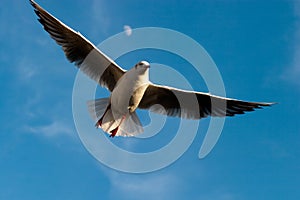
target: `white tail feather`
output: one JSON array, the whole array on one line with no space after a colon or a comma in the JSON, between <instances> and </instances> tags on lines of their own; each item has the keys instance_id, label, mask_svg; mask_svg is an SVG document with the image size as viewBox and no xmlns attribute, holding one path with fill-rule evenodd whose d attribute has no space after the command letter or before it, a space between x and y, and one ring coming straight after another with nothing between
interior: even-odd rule
<instances>
[{"instance_id":1,"label":"white tail feather","mask_svg":"<svg viewBox=\"0 0 300 200\"><path fill-rule=\"evenodd\" d=\"M136 113L137 112L132 112L134 113L127 114L126 117L122 123L120 127L118 132L117 133L118 136L134 136L139 134L143 132L144 131L141 123Z\"/></svg>"},{"instance_id":2,"label":"white tail feather","mask_svg":"<svg viewBox=\"0 0 300 200\"><path fill-rule=\"evenodd\" d=\"M111 134L110 132L114 129L120 124L121 120L121 118L115 119L111 109L108 109L105 114L102 120L102 124L101 127L103 130L104 131L110 134Z\"/></svg>"},{"instance_id":3,"label":"white tail feather","mask_svg":"<svg viewBox=\"0 0 300 200\"><path fill-rule=\"evenodd\" d=\"M102 99L90 100L87 102L88 110L92 119L96 121L101 118L105 111L107 107L109 102L109 98L100 98Z\"/></svg>"},{"instance_id":4,"label":"white tail feather","mask_svg":"<svg viewBox=\"0 0 300 200\"><path fill-rule=\"evenodd\" d=\"M102 120L102 124L101 127L106 133L111 134L110 132L118 126L120 125L120 126L116 135L117 136L134 136L143 132L143 128L141 123L136 113L135 112L126 114L122 122L122 117L118 117L118 119L115 119L114 117L111 109L108 109L105 114L105 115ZM91 116L95 121L96 122L102 117L109 103L109 98L103 98L101 99L91 100L87 102L88 109Z\"/></svg>"}]
</instances>

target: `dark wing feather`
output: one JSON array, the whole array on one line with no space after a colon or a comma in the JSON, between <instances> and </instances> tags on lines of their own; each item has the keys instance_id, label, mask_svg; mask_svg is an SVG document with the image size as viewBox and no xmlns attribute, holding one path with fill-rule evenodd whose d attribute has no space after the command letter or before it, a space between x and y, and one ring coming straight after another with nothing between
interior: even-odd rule
<instances>
[{"instance_id":1,"label":"dark wing feather","mask_svg":"<svg viewBox=\"0 0 300 200\"><path fill-rule=\"evenodd\" d=\"M112 91L120 77L126 72L122 69L113 61L102 52L83 36L78 32L76 32L53 16L37 4L32 0L29 1L34 8L36 13L39 18L39 22L43 25L44 28L56 42L58 44L61 46L67 58L70 62L74 62L79 68L91 78L98 82L101 85L107 87L111 91Z\"/></svg>"},{"instance_id":2,"label":"dark wing feather","mask_svg":"<svg viewBox=\"0 0 300 200\"><path fill-rule=\"evenodd\" d=\"M181 117L191 119L198 119L203 118L209 116L216 116L220 117L229 116L233 116L237 114L244 114L245 112L252 111L259 108L272 105L272 103L268 103L248 102L232 99L219 97L205 93L196 92L181 90L174 88L169 87L150 84L146 90L142 99L139 105L139 109L149 109L154 112L171 116Z\"/></svg>"}]
</instances>

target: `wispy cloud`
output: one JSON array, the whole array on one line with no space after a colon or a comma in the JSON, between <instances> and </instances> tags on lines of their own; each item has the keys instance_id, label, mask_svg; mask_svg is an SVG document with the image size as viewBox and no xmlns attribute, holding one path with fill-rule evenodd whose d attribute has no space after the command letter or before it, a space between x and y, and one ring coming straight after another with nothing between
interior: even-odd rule
<instances>
[{"instance_id":1,"label":"wispy cloud","mask_svg":"<svg viewBox=\"0 0 300 200\"><path fill-rule=\"evenodd\" d=\"M24 131L49 138L57 138L61 136L68 136L71 138L76 135L76 131L73 125L71 117L70 119L71 114L68 114L69 110L64 105L72 103L66 99L67 100L60 100L60 102L53 104L47 100L47 97L44 93L42 86L34 86L28 85L27 88L32 91L30 97L24 98L24 103L17 108L18 110L22 110L23 115L21 120L25 123L21 127ZM49 110L49 105L51 105L51 110Z\"/></svg>"},{"instance_id":2,"label":"wispy cloud","mask_svg":"<svg viewBox=\"0 0 300 200\"><path fill-rule=\"evenodd\" d=\"M174 199L177 193L175 188L179 188L180 183L177 179L173 173L169 173L163 172L165 173L156 172L158 173L139 175L129 174L125 174L113 171L112 171L107 174L111 183L111 189L110 193L111 199L115 199L121 196L124 197L123 199L156 199L160 200L161 199Z\"/></svg>"},{"instance_id":3,"label":"wispy cloud","mask_svg":"<svg viewBox=\"0 0 300 200\"><path fill-rule=\"evenodd\" d=\"M71 103L69 99L61 100L54 104L49 101L49 97L51 93L51 87L57 87L57 84L50 82L47 86L41 82L44 76L40 75L44 72L40 71L47 67L39 68L37 63L28 56L24 55L25 56L20 56L20 59L17 64L15 68L15 79L16 85L12 87L21 87L26 92L22 94L22 104L17 104L14 108L14 112L18 113L22 110L22 115L20 117L24 123L21 127L25 131L39 135L42 135L48 137L56 137L62 135L74 135L75 131L71 128L70 123L65 122L66 117L61 114L62 109L66 109L64 105ZM50 123L44 125L40 125L41 121L50 121ZM51 110L47 107L51 104ZM35 124L38 123L39 125L27 125L30 124ZM65 90L61 86L60 90ZM49 66L48 69L52 69ZM47 112L47 115L44 113Z\"/></svg>"},{"instance_id":4,"label":"wispy cloud","mask_svg":"<svg viewBox=\"0 0 300 200\"><path fill-rule=\"evenodd\" d=\"M109 12L110 8L109 10L108 6L104 0L92 0L94 1L90 4L91 6L91 16L90 14L91 20L91 26L90 30L94 35L105 34L107 33L110 25L111 24L110 17L112 14L112 12Z\"/></svg>"},{"instance_id":5,"label":"wispy cloud","mask_svg":"<svg viewBox=\"0 0 300 200\"><path fill-rule=\"evenodd\" d=\"M111 28L115 28L114 17L119 15L115 15L118 13L111 12L112 8L111 9L111 4L107 3L107 1L103 0L94 0L91 4L91 11L90 20L89 20L91 28L89 30L92 34L97 36L105 34L105 38L106 37L111 35L107 35L109 32ZM125 24L123 27L124 33L129 37L132 33L132 29L129 25ZM122 27L119 27L121 32ZM118 21L120 20L115 20Z\"/></svg>"},{"instance_id":6,"label":"wispy cloud","mask_svg":"<svg viewBox=\"0 0 300 200\"><path fill-rule=\"evenodd\" d=\"M66 123L59 121L54 121L49 124L36 126L27 126L27 130L32 133L37 134L43 135L47 137L55 137L61 135L73 136L74 134L74 129L69 126L68 123Z\"/></svg>"},{"instance_id":7,"label":"wispy cloud","mask_svg":"<svg viewBox=\"0 0 300 200\"><path fill-rule=\"evenodd\" d=\"M204 198L205 199L209 200L211 199L226 200L230 200L243 199L245 198L241 198L241 196L230 192L221 190L218 190L216 191Z\"/></svg>"},{"instance_id":8,"label":"wispy cloud","mask_svg":"<svg viewBox=\"0 0 300 200\"><path fill-rule=\"evenodd\" d=\"M17 65L17 69L16 73L18 74L18 79L21 81L30 81L32 77L38 74L38 70L36 66L31 61L31 60L25 57L24 57L22 58L21 58Z\"/></svg>"},{"instance_id":9,"label":"wispy cloud","mask_svg":"<svg viewBox=\"0 0 300 200\"><path fill-rule=\"evenodd\" d=\"M25 132L43 136L47 138L58 138L61 136L70 136L69 138L76 136L76 131L73 126L70 94L72 89L69 82L73 81L65 77L73 72L68 64L67 60L64 61L66 67L59 68L59 59L55 59L51 56L47 56L48 53L57 49L49 48L49 44L55 46L52 40L44 31L38 22L29 2L25 4L20 4L16 1L9 12L4 9L0 9L0 16L7 16L0 18L0 24L5 27L0 34L9 44L8 48L4 46L6 52L0 57L7 65L3 65L3 69L10 75L11 80L7 85L7 90L11 92L11 96L8 96L6 103L9 107L11 118L10 123L19 125L16 126L17 132ZM18 13L25 10L23 17L14 16L12 19L11 13ZM64 69L69 69L70 73L64 75ZM16 20L23 23L11 23L11 20ZM43 51L41 56L40 51Z\"/></svg>"},{"instance_id":10,"label":"wispy cloud","mask_svg":"<svg viewBox=\"0 0 300 200\"><path fill-rule=\"evenodd\" d=\"M182 168L178 169L178 167L175 171L169 168L168 170L163 170L148 174L126 174L110 170L104 169L104 171L108 176L110 183L110 199L116 199L121 197L125 200L135 200L142 199L149 200L156 199L160 200L169 199L183 199L187 197L190 199L196 199L209 200L213 199L224 200L245 199L240 194L232 192L230 188L225 185L220 185L214 189L206 191L204 188L207 186L202 184L206 184L204 176L201 184L199 181L195 182L197 185L198 190L203 192L196 194L187 194L190 190L187 185L193 184L193 180L190 176L199 176L192 173L188 173L183 176L183 174L177 171L178 170L182 170ZM183 194L185 190L187 193ZM188 179L191 182L187 182Z\"/></svg>"},{"instance_id":11,"label":"wispy cloud","mask_svg":"<svg viewBox=\"0 0 300 200\"><path fill-rule=\"evenodd\" d=\"M295 72L299 75L300 73L300 45L299 47L300 39L300 1L295 1L294 12L297 19L296 23L295 38L295 47L293 63L293 67Z\"/></svg>"},{"instance_id":12,"label":"wispy cloud","mask_svg":"<svg viewBox=\"0 0 300 200\"><path fill-rule=\"evenodd\" d=\"M299 47L300 41L300 1L295 0L294 3L294 14L296 19L294 28L293 41L293 47L292 45L293 52L292 56L291 65L283 75L282 78L286 80L294 83L298 85L300 85L299 79L300 73L300 45Z\"/></svg>"}]
</instances>

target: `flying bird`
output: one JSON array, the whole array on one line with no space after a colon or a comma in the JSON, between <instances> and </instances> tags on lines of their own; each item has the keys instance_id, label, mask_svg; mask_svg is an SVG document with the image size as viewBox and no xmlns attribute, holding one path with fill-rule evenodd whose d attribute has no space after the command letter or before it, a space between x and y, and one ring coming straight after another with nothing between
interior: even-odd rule
<instances>
[{"instance_id":1,"label":"flying bird","mask_svg":"<svg viewBox=\"0 0 300 200\"><path fill-rule=\"evenodd\" d=\"M107 88L111 93L109 98L105 98L93 100L87 102L89 112L95 120L97 128L101 128L112 137L117 136L134 136L143 132L143 128L139 119L136 113L136 109L148 109L153 112L175 117L180 117L188 119L201 119L209 116L220 117L232 116L240 114L270 105L274 103L249 102L212 95L207 93L183 90L179 89L152 83L149 79L149 74L150 64L146 61L139 62L127 71L123 69L88 40L78 32L75 31L53 16L32 0L30 0L39 21L43 27L63 50L68 60L76 65L83 72L102 86Z\"/></svg>"}]
</instances>

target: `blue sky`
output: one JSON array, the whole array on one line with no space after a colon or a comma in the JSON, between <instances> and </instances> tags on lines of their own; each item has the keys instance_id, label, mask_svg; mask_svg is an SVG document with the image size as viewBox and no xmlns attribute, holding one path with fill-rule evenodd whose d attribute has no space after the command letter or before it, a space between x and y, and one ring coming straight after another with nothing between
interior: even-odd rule
<instances>
[{"instance_id":1,"label":"blue sky","mask_svg":"<svg viewBox=\"0 0 300 200\"><path fill-rule=\"evenodd\" d=\"M213 151L203 160L198 159L198 152L202 142L208 120L203 120L193 143L181 158L167 168L147 174L127 174L110 169L96 160L85 148L78 137L74 124L72 112L72 91L77 69L66 60L61 50L43 30L28 1L4 0L0 9L1 38L0 71L2 94L0 100L1 117L0 136L0 199L142 199L218 199L222 200L241 199L299 199L300 171L300 135L299 114L300 86L299 82L300 70L300 1L294 1L197 1L118 1L92 0L84 1L76 0L54 1L41 0L37 2L58 18L97 44L111 36L122 31L125 24L135 28L153 26L173 29L189 36L201 44L217 64L225 85L227 96L247 100L280 102L277 105L245 115L227 119L221 136ZM184 62L177 59L172 59L160 52L142 51L122 57L116 61L127 69L141 59L166 64L190 77L196 90L205 91L202 80L198 83L192 72L185 72L181 66ZM159 146L172 138L171 131L164 129L159 135L162 140ZM120 145L127 143L126 139L117 138L114 142ZM160 147L150 142L148 147L153 150ZM138 141L129 139L128 144Z\"/></svg>"}]
</instances>

